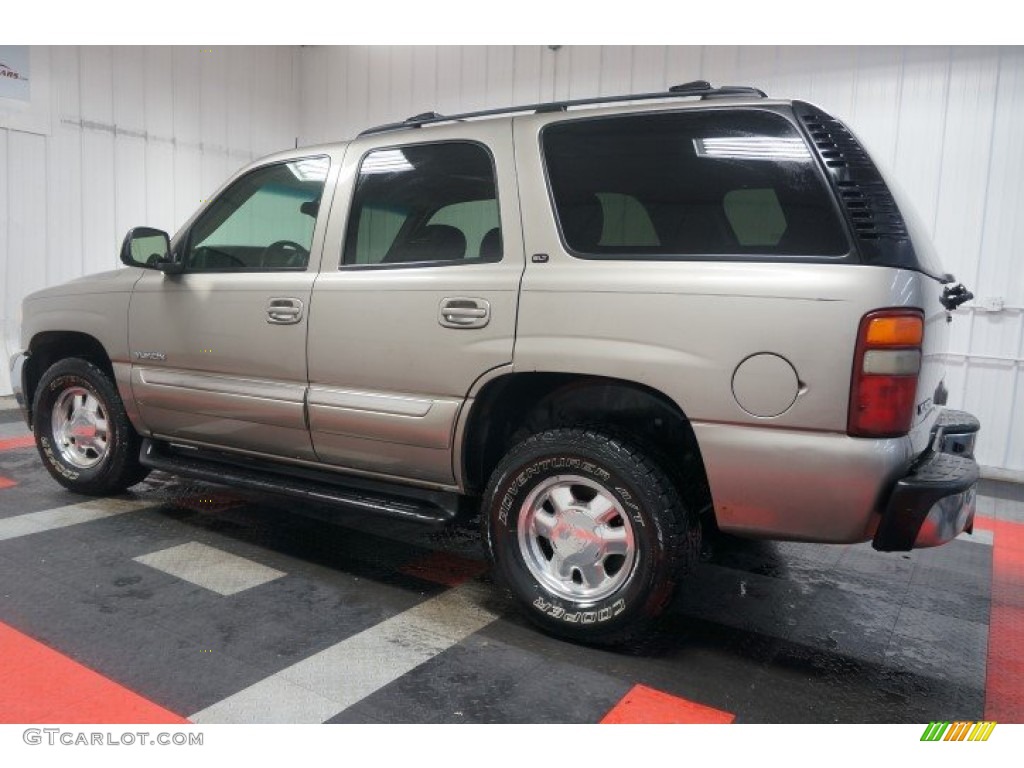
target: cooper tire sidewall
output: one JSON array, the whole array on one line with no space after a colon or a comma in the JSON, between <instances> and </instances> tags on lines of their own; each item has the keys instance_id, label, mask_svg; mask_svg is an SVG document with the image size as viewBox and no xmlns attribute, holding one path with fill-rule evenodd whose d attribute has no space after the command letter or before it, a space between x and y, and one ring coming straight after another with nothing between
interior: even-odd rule
<instances>
[{"instance_id":1,"label":"cooper tire sidewall","mask_svg":"<svg viewBox=\"0 0 1024 768\"><path fill-rule=\"evenodd\" d=\"M107 398L92 381L81 375L73 373L62 373L47 382L41 389L35 405L35 434L39 453L50 469L72 483L87 484L104 477L113 462L115 453L120 446L120 436L117 423ZM53 407L62 392L71 387L82 387L98 399L106 412L109 432L108 449L104 457L96 466L88 468L78 468L63 459L53 433Z\"/></svg>"},{"instance_id":2,"label":"cooper tire sidewall","mask_svg":"<svg viewBox=\"0 0 1024 768\"><path fill-rule=\"evenodd\" d=\"M636 480L610 466L598 456L589 456L576 452L555 451L526 460L509 470L498 480L489 524L489 546L500 575L516 597L530 612L533 619L559 633L586 637L616 630L639 617L657 614L664 602L664 596L658 586L660 576L664 577L663 556L659 542L663 539L658 522L648 510L651 499ZM527 566L519 545L517 526L523 503L533 487L550 477L564 474L577 474L600 484L616 499L630 518L637 552L631 575L619 589L603 600L574 602L552 594L540 585Z\"/></svg>"}]
</instances>

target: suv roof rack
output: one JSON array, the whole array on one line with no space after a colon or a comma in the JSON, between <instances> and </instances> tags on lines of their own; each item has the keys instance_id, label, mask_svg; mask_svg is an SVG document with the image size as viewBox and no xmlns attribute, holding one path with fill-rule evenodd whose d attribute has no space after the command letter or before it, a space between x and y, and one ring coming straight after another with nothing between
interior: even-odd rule
<instances>
[{"instance_id":1,"label":"suv roof rack","mask_svg":"<svg viewBox=\"0 0 1024 768\"><path fill-rule=\"evenodd\" d=\"M703 99L733 96L752 96L766 99L766 93L760 89L748 86L729 86L713 87L708 81L699 80L672 86L667 91L585 98L488 109L445 116L433 111L418 114L400 122L383 124L363 130L358 136L362 136L410 128L417 128L434 123L459 121L467 119L512 114L523 112L545 113L565 111L570 107L629 101L651 100L699 96Z\"/></svg>"}]
</instances>

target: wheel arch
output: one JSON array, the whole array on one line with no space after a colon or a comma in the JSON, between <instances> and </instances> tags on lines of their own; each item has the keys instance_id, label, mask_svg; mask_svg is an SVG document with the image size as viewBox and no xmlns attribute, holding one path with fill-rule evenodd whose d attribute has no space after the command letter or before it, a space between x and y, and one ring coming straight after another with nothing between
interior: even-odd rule
<instances>
[{"instance_id":1,"label":"wheel arch","mask_svg":"<svg viewBox=\"0 0 1024 768\"><path fill-rule=\"evenodd\" d=\"M467 404L468 409L460 434L457 470L463 487L470 493L478 492L485 486L489 476L511 444L524 435L555 427L578 426L594 427L629 437L656 456L689 505L703 517L713 518L713 506L702 454L688 417L680 405L662 392L641 383L619 378L556 372L506 372L484 383Z\"/></svg>"},{"instance_id":2,"label":"wheel arch","mask_svg":"<svg viewBox=\"0 0 1024 768\"><path fill-rule=\"evenodd\" d=\"M33 336L28 346L28 357L24 373L24 394L30 425L33 417L32 410L37 386L45 371L60 360L68 358L81 358L93 363L106 373L114 383L115 379L113 364L107 350L97 338L87 333L76 331L41 331Z\"/></svg>"}]
</instances>

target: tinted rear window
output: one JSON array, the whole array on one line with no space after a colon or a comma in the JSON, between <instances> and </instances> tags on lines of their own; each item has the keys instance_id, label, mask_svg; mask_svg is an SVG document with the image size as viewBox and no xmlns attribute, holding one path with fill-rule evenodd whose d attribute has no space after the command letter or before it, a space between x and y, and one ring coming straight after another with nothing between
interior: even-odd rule
<instances>
[{"instance_id":1,"label":"tinted rear window","mask_svg":"<svg viewBox=\"0 0 1024 768\"><path fill-rule=\"evenodd\" d=\"M500 260L503 253L493 161L482 144L453 141L434 144L418 144L374 150L368 153L361 164L350 216L355 225L349 227L342 266L355 265L424 266Z\"/></svg>"},{"instance_id":2,"label":"tinted rear window","mask_svg":"<svg viewBox=\"0 0 1024 768\"><path fill-rule=\"evenodd\" d=\"M825 183L799 131L782 116L764 111L709 111L657 114L569 121L548 125L542 132L543 151L563 239L571 251L587 257L654 259L717 257L837 257L849 253L849 244Z\"/></svg>"}]
</instances>

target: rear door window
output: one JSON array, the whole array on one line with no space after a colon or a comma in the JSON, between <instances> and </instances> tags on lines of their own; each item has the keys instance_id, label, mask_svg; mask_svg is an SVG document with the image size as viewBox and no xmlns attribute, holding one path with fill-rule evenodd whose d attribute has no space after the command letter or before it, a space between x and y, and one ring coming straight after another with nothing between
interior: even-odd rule
<instances>
[{"instance_id":1,"label":"rear door window","mask_svg":"<svg viewBox=\"0 0 1024 768\"><path fill-rule=\"evenodd\" d=\"M541 132L544 157L562 237L570 253L589 258L654 259L809 257L837 258L849 253L849 243L826 183L800 133L784 116L761 110L704 110L685 113L664 113L566 121L550 124Z\"/></svg>"},{"instance_id":2,"label":"rear door window","mask_svg":"<svg viewBox=\"0 0 1024 768\"><path fill-rule=\"evenodd\" d=\"M462 232L467 241L466 258L474 258L487 257L487 250L500 231L497 199L488 199L457 203L446 206L437 211L429 220L428 225L440 225L453 226Z\"/></svg>"},{"instance_id":3,"label":"rear door window","mask_svg":"<svg viewBox=\"0 0 1024 768\"><path fill-rule=\"evenodd\" d=\"M371 151L362 160L355 190L349 228L346 238L342 266L439 266L501 260L502 251L494 166L490 153L483 145L472 142L451 141L432 144L417 144Z\"/></svg>"}]
</instances>

